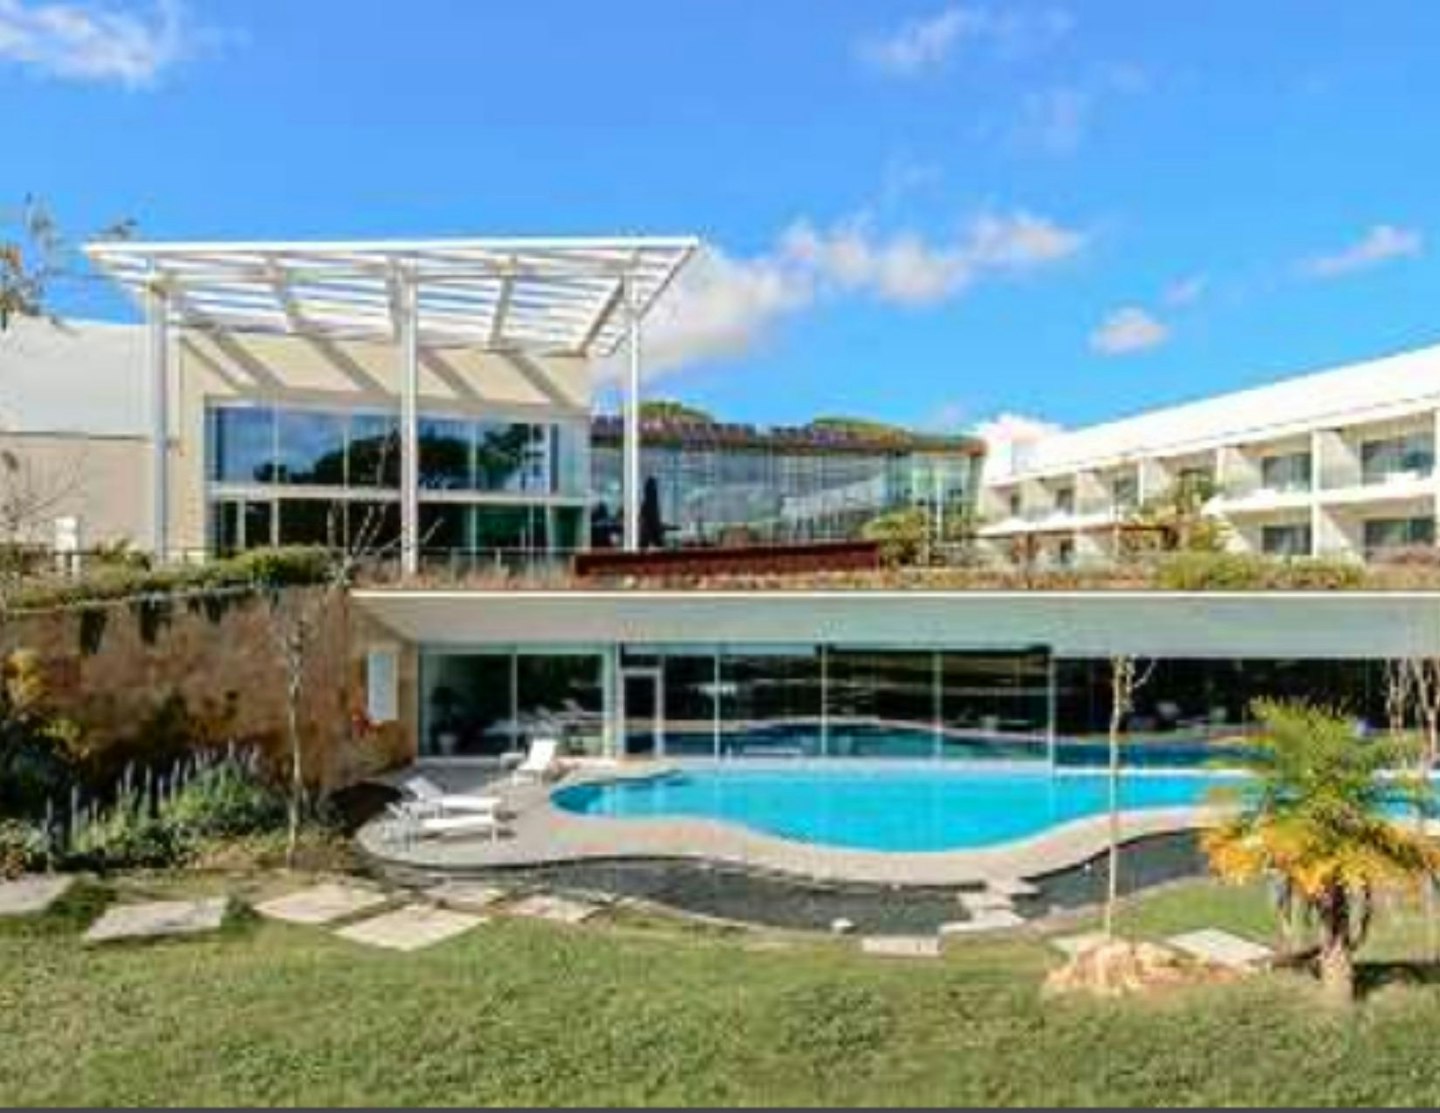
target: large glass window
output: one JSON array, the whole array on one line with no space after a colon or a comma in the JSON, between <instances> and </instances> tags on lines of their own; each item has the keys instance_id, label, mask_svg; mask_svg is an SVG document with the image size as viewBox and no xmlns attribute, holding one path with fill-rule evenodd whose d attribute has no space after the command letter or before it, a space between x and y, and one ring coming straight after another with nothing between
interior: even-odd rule
<instances>
[{"instance_id":1,"label":"large glass window","mask_svg":"<svg viewBox=\"0 0 1440 1113\"><path fill-rule=\"evenodd\" d=\"M1261 547L1264 554L1282 557L1300 557L1310 555L1312 548L1312 534L1309 524L1296 523L1294 524L1270 525L1263 526L1261 532Z\"/></svg>"},{"instance_id":2,"label":"large glass window","mask_svg":"<svg viewBox=\"0 0 1440 1113\"><path fill-rule=\"evenodd\" d=\"M478 489L494 491L542 491L548 488L545 479L548 468L548 446L544 427L520 423L481 422L476 425L476 485Z\"/></svg>"},{"instance_id":3,"label":"large glass window","mask_svg":"<svg viewBox=\"0 0 1440 1113\"><path fill-rule=\"evenodd\" d=\"M474 487L474 460L471 423L459 420L423 418L419 422L419 484L422 488L444 490L465 490Z\"/></svg>"},{"instance_id":4,"label":"large glass window","mask_svg":"<svg viewBox=\"0 0 1440 1113\"><path fill-rule=\"evenodd\" d=\"M550 735L558 738L570 753L600 754L603 749L604 727L604 703L601 658L599 654L522 654L517 657L517 721L533 735Z\"/></svg>"},{"instance_id":5,"label":"large glass window","mask_svg":"<svg viewBox=\"0 0 1440 1113\"><path fill-rule=\"evenodd\" d=\"M1264 489L1279 492L1310 490L1312 479L1312 458L1310 452L1297 452L1264 457L1261 461L1261 485Z\"/></svg>"},{"instance_id":6,"label":"large glass window","mask_svg":"<svg viewBox=\"0 0 1440 1113\"><path fill-rule=\"evenodd\" d=\"M400 454L399 421L397 416L385 414L356 414L351 416L347 480L350 487L398 487L400 475Z\"/></svg>"},{"instance_id":7,"label":"large glass window","mask_svg":"<svg viewBox=\"0 0 1440 1113\"><path fill-rule=\"evenodd\" d=\"M836 648L827 653L827 693L828 753L835 756L931 757L935 753L936 699L935 653Z\"/></svg>"},{"instance_id":8,"label":"large glass window","mask_svg":"<svg viewBox=\"0 0 1440 1113\"><path fill-rule=\"evenodd\" d=\"M209 476L214 481L232 483L268 483L276 480L275 433L275 414L269 407L227 407L211 410L208 416L210 456Z\"/></svg>"},{"instance_id":9,"label":"large glass window","mask_svg":"<svg viewBox=\"0 0 1440 1113\"><path fill-rule=\"evenodd\" d=\"M773 649L766 647L723 653L721 660L721 754L728 755L813 756L819 753L821 710L821 659L819 649Z\"/></svg>"},{"instance_id":10,"label":"large glass window","mask_svg":"<svg viewBox=\"0 0 1440 1113\"><path fill-rule=\"evenodd\" d=\"M948 757L1044 757L1048 746L1049 696L1049 665L1045 653L968 653L947 651L940 654L940 711L942 754Z\"/></svg>"},{"instance_id":11,"label":"large glass window","mask_svg":"<svg viewBox=\"0 0 1440 1113\"><path fill-rule=\"evenodd\" d=\"M515 658L511 653L488 654L427 654L422 663L422 754L444 756L493 756L515 749L522 741L522 732L514 717Z\"/></svg>"},{"instance_id":12,"label":"large glass window","mask_svg":"<svg viewBox=\"0 0 1440 1113\"><path fill-rule=\"evenodd\" d=\"M276 412L277 444L277 465L272 481L289 484L338 487L346 484L346 448L347 422L343 415L315 411L282 409Z\"/></svg>"},{"instance_id":13,"label":"large glass window","mask_svg":"<svg viewBox=\"0 0 1440 1113\"><path fill-rule=\"evenodd\" d=\"M1416 432L1403 435L1368 441L1361 445L1362 481L1367 484L1384 482L1394 475L1410 473L1430 475L1434 464L1434 438L1429 432Z\"/></svg>"},{"instance_id":14,"label":"large glass window","mask_svg":"<svg viewBox=\"0 0 1440 1113\"><path fill-rule=\"evenodd\" d=\"M337 548L342 545L346 534L346 502L337 500L296 498L279 500L279 526L278 543L285 546L298 545L317 545Z\"/></svg>"},{"instance_id":15,"label":"large glass window","mask_svg":"<svg viewBox=\"0 0 1440 1113\"><path fill-rule=\"evenodd\" d=\"M1401 549L1416 546L1433 546L1435 542L1435 519L1430 517L1371 519L1364 522L1364 546L1367 557L1379 556L1388 550Z\"/></svg>"}]
</instances>

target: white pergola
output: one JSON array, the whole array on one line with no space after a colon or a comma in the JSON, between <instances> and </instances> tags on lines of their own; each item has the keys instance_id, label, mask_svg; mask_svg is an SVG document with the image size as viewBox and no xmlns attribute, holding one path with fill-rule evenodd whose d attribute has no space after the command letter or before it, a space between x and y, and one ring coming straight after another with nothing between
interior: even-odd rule
<instances>
[{"instance_id":1,"label":"white pergola","mask_svg":"<svg viewBox=\"0 0 1440 1113\"><path fill-rule=\"evenodd\" d=\"M402 562L407 573L418 568L418 377L421 348L467 347L493 351L603 359L625 345L629 354L625 399L624 535L627 550L639 546L639 430L641 322L700 244L695 237L503 238L349 242L95 242L84 248L89 259L137 299L148 321L153 407L154 549L167 552L169 330L176 326L218 331L381 340L397 345L400 367Z\"/></svg>"}]
</instances>

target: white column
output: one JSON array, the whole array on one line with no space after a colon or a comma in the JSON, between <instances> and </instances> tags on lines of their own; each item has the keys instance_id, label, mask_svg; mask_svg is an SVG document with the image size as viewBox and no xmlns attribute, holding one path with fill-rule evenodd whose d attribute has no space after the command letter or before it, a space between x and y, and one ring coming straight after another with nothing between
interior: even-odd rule
<instances>
[{"instance_id":1,"label":"white column","mask_svg":"<svg viewBox=\"0 0 1440 1113\"><path fill-rule=\"evenodd\" d=\"M640 509L642 495L640 473L640 408L641 338L639 314L633 282L628 275L625 279L624 300L628 332L628 369L624 416L624 550L636 553L640 547Z\"/></svg>"},{"instance_id":2,"label":"white column","mask_svg":"<svg viewBox=\"0 0 1440 1113\"><path fill-rule=\"evenodd\" d=\"M419 571L420 543L418 499L419 475L418 438L418 323L417 288L412 276L405 272L400 278L398 328L401 361L400 460L401 542L402 573L408 577Z\"/></svg>"},{"instance_id":3,"label":"white column","mask_svg":"<svg viewBox=\"0 0 1440 1113\"><path fill-rule=\"evenodd\" d=\"M158 283L149 288L146 307L151 400L152 552L157 561L164 561L168 554L169 484L169 308L166 293Z\"/></svg>"},{"instance_id":4,"label":"white column","mask_svg":"<svg viewBox=\"0 0 1440 1113\"><path fill-rule=\"evenodd\" d=\"M1309 495L1309 507L1311 538L1310 557L1318 557L1322 555L1322 547L1321 532L1324 525L1323 514L1320 502L1320 492L1323 486L1322 479L1324 460L1324 436L1321 430L1313 430L1310 436L1311 476Z\"/></svg>"}]
</instances>

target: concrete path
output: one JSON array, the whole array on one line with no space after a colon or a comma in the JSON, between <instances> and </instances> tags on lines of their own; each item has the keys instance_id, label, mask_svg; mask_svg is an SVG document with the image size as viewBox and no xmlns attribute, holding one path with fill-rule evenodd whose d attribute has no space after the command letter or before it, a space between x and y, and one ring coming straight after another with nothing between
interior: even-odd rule
<instances>
[{"instance_id":1,"label":"concrete path","mask_svg":"<svg viewBox=\"0 0 1440 1113\"><path fill-rule=\"evenodd\" d=\"M1262 967L1273 959L1274 953L1271 948L1223 930L1210 928L1177 935L1165 940L1168 945L1195 958L1234 970L1249 971Z\"/></svg>"},{"instance_id":2,"label":"concrete path","mask_svg":"<svg viewBox=\"0 0 1440 1113\"><path fill-rule=\"evenodd\" d=\"M74 883L74 877L66 875L30 875L7 881L0 881L0 917L35 915L48 911L67 893Z\"/></svg>"},{"instance_id":3,"label":"concrete path","mask_svg":"<svg viewBox=\"0 0 1440 1113\"><path fill-rule=\"evenodd\" d=\"M941 956L939 936L900 936L868 936L860 938L860 949L863 954L881 957L920 959L936 959Z\"/></svg>"},{"instance_id":4,"label":"concrete path","mask_svg":"<svg viewBox=\"0 0 1440 1113\"><path fill-rule=\"evenodd\" d=\"M534 918L573 925L582 923L600 911L598 906L564 897L548 895L533 895L522 900L509 908L509 913L514 916Z\"/></svg>"},{"instance_id":5,"label":"concrete path","mask_svg":"<svg viewBox=\"0 0 1440 1113\"><path fill-rule=\"evenodd\" d=\"M389 898L374 889L328 882L257 904L255 908L262 916L294 923L313 925L327 924L375 909L387 903Z\"/></svg>"},{"instance_id":6,"label":"concrete path","mask_svg":"<svg viewBox=\"0 0 1440 1113\"><path fill-rule=\"evenodd\" d=\"M423 904L413 904L339 928L335 934L353 942L407 952L429 947L462 934L487 921L485 917L438 908Z\"/></svg>"},{"instance_id":7,"label":"concrete path","mask_svg":"<svg viewBox=\"0 0 1440 1113\"><path fill-rule=\"evenodd\" d=\"M105 943L124 940L150 939L200 934L218 930L222 925L229 903L226 897L189 901L163 901L111 906L87 931L83 938L86 943Z\"/></svg>"}]
</instances>

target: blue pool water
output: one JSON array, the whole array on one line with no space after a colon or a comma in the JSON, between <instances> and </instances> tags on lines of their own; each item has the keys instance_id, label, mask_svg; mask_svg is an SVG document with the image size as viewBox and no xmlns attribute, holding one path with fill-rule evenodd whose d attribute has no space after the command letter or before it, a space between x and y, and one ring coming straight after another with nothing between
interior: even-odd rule
<instances>
[{"instance_id":1,"label":"blue pool water","mask_svg":"<svg viewBox=\"0 0 1440 1113\"><path fill-rule=\"evenodd\" d=\"M1046 769L866 768L801 767L793 768L695 767L653 778L583 784L555 792L557 806L584 815L623 818L691 817L721 820L800 842L883 851L937 851L989 846L1027 837L1072 820L1104 813L1107 807L1107 779L1102 773L1076 772L1052 773ZM1120 802L1125 810L1203 804L1211 787L1235 779L1212 773L1150 773L1124 777Z\"/></svg>"}]
</instances>

